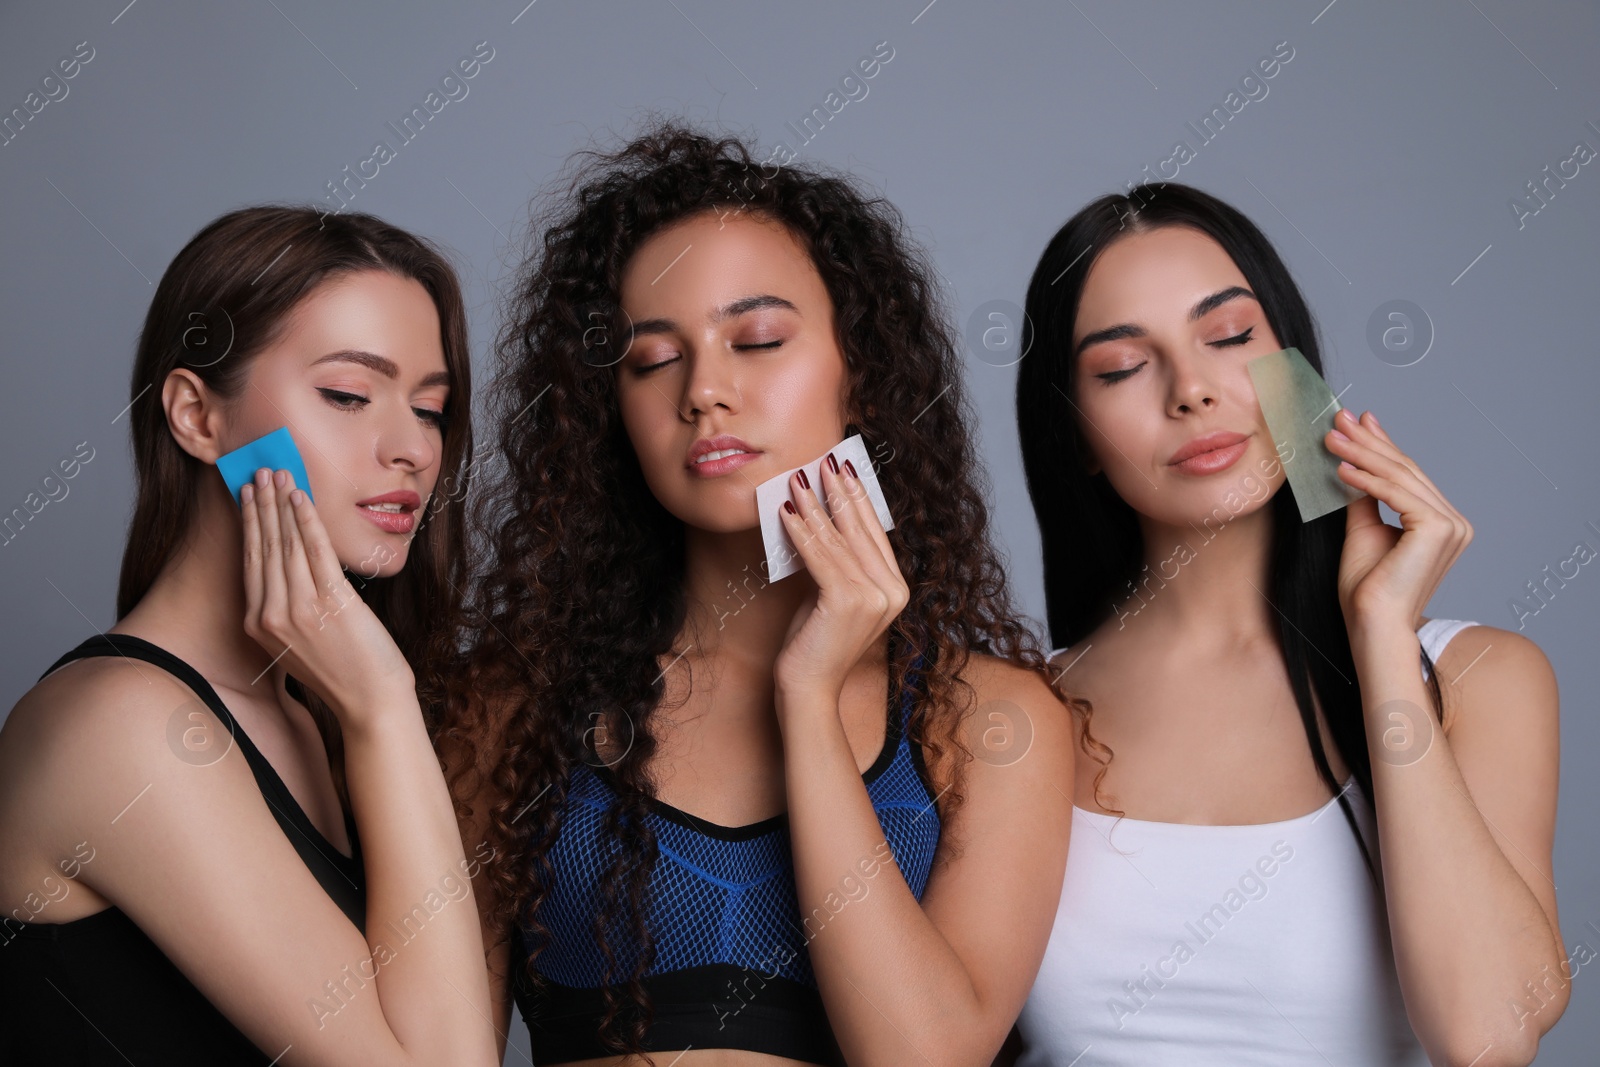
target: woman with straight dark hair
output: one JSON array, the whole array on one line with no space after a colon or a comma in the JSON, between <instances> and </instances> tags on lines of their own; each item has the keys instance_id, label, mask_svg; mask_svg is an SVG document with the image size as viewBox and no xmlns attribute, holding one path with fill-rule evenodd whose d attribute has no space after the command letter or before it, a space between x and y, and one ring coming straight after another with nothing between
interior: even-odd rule
<instances>
[{"instance_id":1,"label":"woman with straight dark hair","mask_svg":"<svg viewBox=\"0 0 1600 1067\"><path fill-rule=\"evenodd\" d=\"M422 711L440 701L438 667L455 649L445 628L464 573L460 468L471 454L469 349L458 279L434 246L371 216L271 205L240 209L212 221L179 252L157 286L139 341L128 408L138 485L112 627L64 654L10 712L0 742L0 1059L7 1063L108 1064L486 1065L496 1062L471 878L487 856L466 855ZM218 457L287 426L311 486L296 486L288 469L259 468L237 497L217 469Z\"/></svg>"},{"instance_id":2,"label":"woman with straight dark hair","mask_svg":"<svg viewBox=\"0 0 1600 1067\"><path fill-rule=\"evenodd\" d=\"M1026 477L1042 535L1048 619L1063 687L1092 703L1101 759L1080 758L1069 861L1051 943L1019 1024L1024 1064L1105 1064L1527 1064L1568 999L1551 866L1558 760L1557 691L1549 663L1533 643L1513 632L1421 615L1472 529L1373 415L1341 411L1308 455L1270 436L1247 363L1292 346L1321 374L1314 320L1284 265L1261 231L1235 209L1193 188L1168 182L1094 200L1051 239L1031 279L1025 309L1032 337L1018 373L1017 406ZM1304 523L1285 470L1324 461L1327 448L1353 502ZM1399 530L1381 522L1379 501L1399 514Z\"/></svg>"},{"instance_id":3,"label":"woman with straight dark hair","mask_svg":"<svg viewBox=\"0 0 1600 1067\"><path fill-rule=\"evenodd\" d=\"M1052 692L1040 642L1015 608L988 532L954 339L926 265L892 206L813 168L755 159L744 143L664 123L613 153L590 153L535 240L502 341L495 399L504 469L482 498L492 550L478 632L455 720L438 737L468 806L468 839L487 838L500 856L480 889L503 1030L516 996L540 1064L612 1064L637 1052L660 1064L985 1064L1021 1008L1056 907L1070 821L1071 717ZM783 488L768 517L787 532L804 566L786 578L767 569L756 486L772 478ZM832 451L859 428L894 525L886 532L866 494L867 467ZM789 473L824 460L813 479Z\"/></svg>"}]
</instances>

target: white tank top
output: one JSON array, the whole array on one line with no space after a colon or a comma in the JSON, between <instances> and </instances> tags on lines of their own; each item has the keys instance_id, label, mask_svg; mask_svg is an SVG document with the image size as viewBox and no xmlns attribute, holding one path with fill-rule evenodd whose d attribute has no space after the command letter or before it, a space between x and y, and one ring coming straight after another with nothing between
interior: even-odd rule
<instances>
[{"instance_id":1,"label":"white tank top","mask_svg":"<svg viewBox=\"0 0 1600 1067\"><path fill-rule=\"evenodd\" d=\"M1119 818L1075 807L1063 892L1042 965L1017 1024L1026 1046L1017 1067L1048 1067L1305 1065L1429 1067L1405 1015L1384 910L1349 825L1335 797L1315 811L1285 821L1244 825L1194 825ZM1470 621L1431 620L1417 631L1431 659ZM1352 776L1343 787L1369 848L1376 839L1373 811Z\"/></svg>"}]
</instances>

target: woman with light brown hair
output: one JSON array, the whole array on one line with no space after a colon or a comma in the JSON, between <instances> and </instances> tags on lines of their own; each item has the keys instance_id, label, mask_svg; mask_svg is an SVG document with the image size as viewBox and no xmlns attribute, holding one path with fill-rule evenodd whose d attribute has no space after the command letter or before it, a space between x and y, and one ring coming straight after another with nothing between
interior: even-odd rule
<instances>
[{"instance_id":1,"label":"woman with light brown hair","mask_svg":"<svg viewBox=\"0 0 1600 1067\"><path fill-rule=\"evenodd\" d=\"M202 1062L319 1065L486 1065L495 1062L471 878L489 853L465 854L423 715L439 698L434 668L453 646L443 627L463 572L460 469L471 453L469 356L460 286L446 259L428 243L368 215L325 216L311 208L267 206L235 210L206 226L162 275L140 336L128 407L138 481L113 627L64 654L10 712L0 741L0 1061L22 1063ZM284 426L299 449L310 485L263 466L237 496L217 470L218 459Z\"/></svg>"}]
</instances>

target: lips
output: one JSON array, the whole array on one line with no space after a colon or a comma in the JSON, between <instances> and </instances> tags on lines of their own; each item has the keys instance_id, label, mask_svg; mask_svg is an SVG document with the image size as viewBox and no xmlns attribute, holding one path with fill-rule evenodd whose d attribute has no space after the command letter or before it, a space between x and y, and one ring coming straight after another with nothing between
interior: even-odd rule
<instances>
[{"instance_id":1,"label":"lips","mask_svg":"<svg viewBox=\"0 0 1600 1067\"><path fill-rule=\"evenodd\" d=\"M356 502L358 506L390 513L407 513L416 511L420 506L420 497L416 492L408 490L396 490Z\"/></svg>"},{"instance_id":2,"label":"lips","mask_svg":"<svg viewBox=\"0 0 1600 1067\"><path fill-rule=\"evenodd\" d=\"M408 490L398 490L361 500L357 505L365 517L380 529L392 534L407 535L415 529L418 521L417 512L421 502L418 494Z\"/></svg>"},{"instance_id":3,"label":"lips","mask_svg":"<svg viewBox=\"0 0 1600 1067\"><path fill-rule=\"evenodd\" d=\"M1168 465L1175 466L1205 454L1230 448L1247 440L1249 435L1228 431L1217 431L1193 438L1177 450L1168 461Z\"/></svg>"},{"instance_id":4,"label":"lips","mask_svg":"<svg viewBox=\"0 0 1600 1067\"><path fill-rule=\"evenodd\" d=\"M729 455L740 453L756 454L760 451L736 436L725 434L721 434L713 437L700 439L692 443L687 456L686 465L692 469L710 463L720 462Z\"/></svg>"}]
</instances>

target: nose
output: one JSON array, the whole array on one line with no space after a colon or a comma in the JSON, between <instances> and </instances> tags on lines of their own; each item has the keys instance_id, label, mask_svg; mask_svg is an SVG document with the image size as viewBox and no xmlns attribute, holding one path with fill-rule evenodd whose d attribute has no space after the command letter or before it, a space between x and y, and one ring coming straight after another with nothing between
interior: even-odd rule
<instances>
[{"instance_id":1,"label":"nose","mask_svg":"<svg viewBox=\"0 0 1600 1067\"><path fill-rule=\"evenodd\" d=\"M719 407L728 412L737 411L740 399L740 387L732 362L726 355L706 345L695 351L685 352L684 357L688 372L685 376L679 411L684 420L692 423L699 416L710 412Z\"/></svg>"},{"instance_id":2,"label":"nose","mask_svg":"<svg viewBox=\"0 0 1600 1067\"><path fill-rule=\"evenodd\" d=\"M380 463L386 467L397 466L416 472L428 469L439 459L439 445L435 441L435 433L407 403L400 409L401 413L385 422L376 445Z\"/></svg>"},{"instance_id":3,"label":"nose","mask_svg":"<svg viewBox=\"0 0 1600 1067\"><path fill-rule=\"evenodd\" d=\"M1177 354L1168 359L1169 379L1167 410L1169 416L1176 417L1212 409L1217 405L1220 393L1217 383L1212 377L1205 360L1186 354Z\"/></svg>"}]
</instances>

